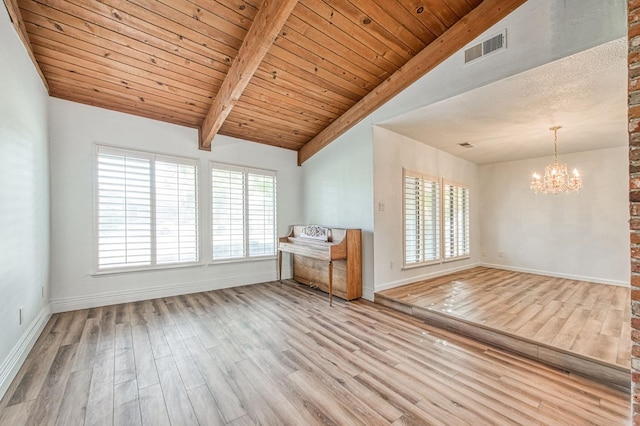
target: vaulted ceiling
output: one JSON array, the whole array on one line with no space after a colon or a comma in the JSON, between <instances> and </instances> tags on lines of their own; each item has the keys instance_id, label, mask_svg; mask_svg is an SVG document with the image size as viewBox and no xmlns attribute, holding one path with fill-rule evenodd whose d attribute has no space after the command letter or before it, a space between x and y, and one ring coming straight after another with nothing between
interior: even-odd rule
<instances>
[{"instance_id":1,"label":"vaulted ceiling","mask_svg":"<svg viewBox=\"0 0 640 426\"><path fill-rule=\"evenodd\" d=\"M370 113L516 8L526 0L135 0L5 0L13 21L48 89L50 96L200 129L200 148L208 149L216 133L299 151L299 163L303 162Z\"/></svg>"}]
</instances>

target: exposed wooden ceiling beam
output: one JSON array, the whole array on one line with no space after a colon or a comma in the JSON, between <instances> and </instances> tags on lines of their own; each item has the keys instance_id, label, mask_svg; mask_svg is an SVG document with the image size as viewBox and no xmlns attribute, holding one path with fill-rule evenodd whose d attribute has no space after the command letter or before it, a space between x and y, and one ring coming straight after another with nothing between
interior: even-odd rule
<instances>
[{"instance_id":1,"label":"exposed wooden ceiling beam","mask_svg":"<svg viewBox=\"0 0 640 426\"><path fill-rule=\"evenodd\" d=\"M436 40L428 45L394 73L327 127L304 146L298 153L298 165L303 163L385 103L462 48L526 1L527 0L484 0L481 4L457 22Z\"/></svg>"},{"instance_id":2,"label":"exposed wooden ceiling beam","mask_svg":"<svg viewBox=\"0 0 640 426\"><path fill-rule=\"evenodd\" d=\"M211 150L211 141L224 122L234 105L238 100L265 56L296 5L297 0L264 0L261 7L256 16L216 96L210 109L204 119L200 131L199 148L205 150Z\"/></svg>"},{"instance_id":3,"label":"exposed wooden ceiling beam","mask_svg":"<svg viewBox=\"0 0 640 426\"><path fill-rule=\"evenodd\" d=\"M23 20L16 0L4 0L4 3L8 12L13 25L27 52L46 89L48 93L49 89L47 81L34 55L31 45L26 27Z\"/></svg>"}]
</instances>

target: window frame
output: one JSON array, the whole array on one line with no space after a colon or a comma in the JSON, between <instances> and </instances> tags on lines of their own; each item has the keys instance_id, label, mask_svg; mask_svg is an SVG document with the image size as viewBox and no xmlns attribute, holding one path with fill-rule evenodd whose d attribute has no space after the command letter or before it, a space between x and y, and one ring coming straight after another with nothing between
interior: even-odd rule
<instances>
[{"instance_id":1,"label":"window frame","mask_svg":"<svg viewBox=\"0 0 640 426\"><path fill-rule=\"evenodd\" d=\"M94 171L93 176L93 241L92 245L93 257L93 276L127 273L131 272L146 271L202 266L201 258L200 217L200 205L199 160L195 158L155 152L120 147L106 144L94 143L93 164ZM150 203L150 264L127 265L108 267L100 266L100 251L99 247L100 239L100 211L99 162L101 154L122 155L149 160L149 175L150 187L149 191ZM156 161L168 163L182 164L194 167L195 186L194 190L195 234L196 261L158 263L156 240L157 225L156 208L156 190L155 165Z\"/></svg>"},{"instance_id":2,"label":"window frame","mask_svg":"<svg viewBox=\"0 0 640 426\"><path fill-rule=\"evenodd\" d=\"M469 185L463 184L443 178L403 168L402 179L402 226L403 242L402 247L403 269L410 269L471 258L470 199L470 189ZM436 183L438 191L437 222L438 256L436 259L407 263L407 204L406 181L407 177L420 178L422 182ZM445 218L446 218L445 194L447 186L458 188L466 192L466 199L464 212L465 216L465 243L468 250L464 253L449 257L447 256L446 251Z\"/></svg>"},{"instance_id":3,"label":"window frame","mask_svg":"<svg viewBox=\"0 0 640 426\"><path fill-rule=\"evenodd\" d=\"M471 244L470 209L470 189L468 185L458 183L450 180L442 179L442 188L441 192L442 196L442 217L441 221L442 247L441 253L443 262L447 262L470 258L471 256ZM457 254L448 258L446 251L446 239L445 224L446 212L445 199L447 190L447 186L453 187L458 191L462 191L466 192L464 211L465 218L464 219L465 225L463 225L466 229L464 230L465 238L466 252L462 254ZM460 238L456 238L456 253L460 252L458 245ZM458 225L456 225L456 231L460 231Z\"/></svg>"},{"instance_id":4,"label":"window frame","mask_svg":"<svg viewBox=\"0 0 640 426\"><path fill-rule=\"evenodd\" d=\"M209 262L213 264L245 262L276 259L277 257L278 224L277 199L278 195L277 174L277 170L265 169L221 162L209 161L209 168L210 195L211 199L209 204L210 236L210 250L211 250ZM213 182L213 173L215 169L241 172L243 175L243 255L220 258L214 258L214 243L213 194L214 187ZM249 248L251 235L249 231L248 215L249 215L249 174L272 177L273 181L273 238L274 250L273 254L251 256Z\"/></svg>"},{"instance_id":5,"label":"window frame","mask_svg":"<svg viewBox=\"0 0 640 426\"><path fill-rule=\"evenodd\" d=\"M441 209L441 187L439 178L429 175L413 171L403 168L402 188L403 238L403 268L411 268L441 263L442 244L441 231L440 232L442 218ZM430 241L430 245L435 247L436 257L431 259L425 260L424 251L422 256L423 260L415 262L407 263L407 177L420 179L421 193L426 182L434 184L438 192L435 197L436 207L436 211L429 214L430 216L435 217L436 222L436 231L434 235L433 241ZM425 213L421 225L424 225L424 221ZM426 246L425 242L422 240L423 246Z\"/></svg>"}]
</instances>

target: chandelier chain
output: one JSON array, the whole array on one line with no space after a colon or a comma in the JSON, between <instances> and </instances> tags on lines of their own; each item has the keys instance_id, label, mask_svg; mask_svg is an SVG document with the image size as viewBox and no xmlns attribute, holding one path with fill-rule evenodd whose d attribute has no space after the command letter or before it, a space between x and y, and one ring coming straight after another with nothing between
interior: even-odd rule
<instances>
[{"instance_id":1,"label":"chandelier chain","mask_svg":"<svg viewBox=\"0 0 640 426\"><path fill-rule=\"evenodd\" d=\"M558 161L557 139L557 131L563 127L559 126L554 126L549 129L550 131L551 129L554 133L554 162L557 163Z\"/></svg>"}]
</instances>

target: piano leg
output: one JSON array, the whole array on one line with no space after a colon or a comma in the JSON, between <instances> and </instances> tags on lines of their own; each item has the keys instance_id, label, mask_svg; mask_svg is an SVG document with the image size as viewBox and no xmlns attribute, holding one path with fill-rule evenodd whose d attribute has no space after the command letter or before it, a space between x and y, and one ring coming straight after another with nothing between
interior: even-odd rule
<instances>
[{"instance_id":1,"label":"piano leg","mask_svg":"<svg viewBox=\"0 0 640 426\"><path fill-rule=\"evenodd\" d=\"M330 306L332 306L332 299L333 293L332 289L333 285L333 264L330 260L329 265L329 298Z\"/></svg>"},{"instance_id":2,"label":"piano leg","mask_svg":"<svg viewBox=\"0 0 640 426\"><path fill-rule=\"evenodd\" d=\"M279 250L278 253L278 278L281 285L282 285L282 251Z\"/></svg>"}]
</instances>

